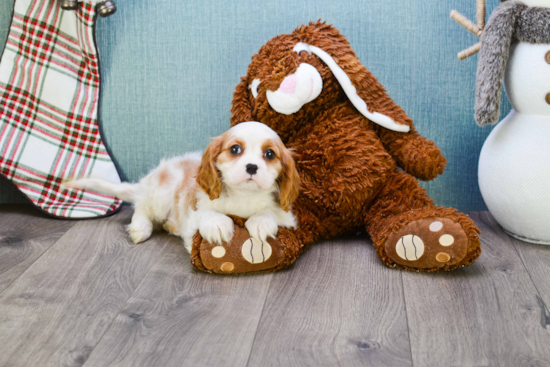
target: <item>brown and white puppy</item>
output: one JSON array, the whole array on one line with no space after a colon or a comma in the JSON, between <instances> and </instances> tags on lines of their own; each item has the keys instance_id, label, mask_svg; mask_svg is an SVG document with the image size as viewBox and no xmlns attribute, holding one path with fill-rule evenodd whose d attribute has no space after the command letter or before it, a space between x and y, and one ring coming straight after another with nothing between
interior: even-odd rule
<instances>
[{"instance_id":1,"label":"brown and white puppy","mask_svg":"<svg viewBox=\"0 0 550 367\"><path fill-rule=\"evenodd\" d=\"M234 233L234 225L228 214L248 219L244 225L252 237L264 241L269 237L275 238L279 227L296 227L296 221L291 209L292 202L297 198L300 186L299 177L292 155L272 129L259 122L248 122L237 125L213 140L204 153L196 152L164 161L137 184L116 184L96 179L82 179L65 183L65 188L90 190L114 196L134 204L135 212L128 230L134 243L145 242L151 235L154 225L162 225L168 232L183 237L186 248L190 253L194 235L198 230L203 238L213 244L220 244L230 241Z\"/></svg>"}]
</instances>

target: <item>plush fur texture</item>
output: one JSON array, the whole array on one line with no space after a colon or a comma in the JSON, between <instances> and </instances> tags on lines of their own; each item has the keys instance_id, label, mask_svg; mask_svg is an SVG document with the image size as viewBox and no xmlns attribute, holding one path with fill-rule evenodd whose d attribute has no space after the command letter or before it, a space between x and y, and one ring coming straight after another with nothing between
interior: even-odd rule
<instances>
[{"instance_id":1,"label":"plush fur texture","mask_svg":"<svg viewBox=\"0 0 550 367\"><path fill-rule=\"evenodd\" d=\"M510 46L515 40L537 44L550 43L550 9L534 7L528 7L518 0L504 2L494 11L481 37L482 46L479 55L477 74L476 87L475 120L481 126L498 123L500 116L500 107L502 92L502 84L509 56Z\"/></svg>"},{"instance_id":2,"label":"plush fur texture","mask_svg":"<svg viewBox=\"0 0 550 367\"><path fill-rule=\"evenodd\" d=\"M285 246L285 256L272 271L291 265L308 245L320 239L347 234L366 229L371 235L378 254L385 264L394 267L426 271L450 270L470 264L480 255L479 231L468 217L452 209L437 207L413 177L428 181L443 173L446 161L437 146L423 137L415 130L413 122L406 114L386 93L383 86L359 61L347 40L333 26L317 22L297 28L293 33L280 35L267 42L252 59L247 74L236 88L233 100L231 121L233 125L250 120L261 121L275 130L289 148L294 149L297 167L300 174L303 190L293 206L299 224L298 229L279 229L278 238ZM422 221L425 230L437 217L450 219L461 224L468 242L459 245L467 247L466 256L447 263L434 263L419 270L414 262L399 264L387 254L385 243L389 235L397 232L413 221ZM270 106L266 91L277 91L287 76L294 74L303 62L316 68L323 80L323 90L316 99L303 105L297 113L279 114ZM350 78L359 95L366 103L370 113L377 112L389 117L398 124L410 126L410 133L392 131L375 124L359 113L349 100L327 65L315 55L304 52L298 53L292 50L299 41L317 47L329 53ZM425 243L426 251L435 244ZM255 79L254 86L254 96L250 88ZM200 255L195 251L195 260Z\"/></svg>"},{"instance_id":3,"label":"plush fur texture","mask_svg":"<svg viewBox=\"0 0 550 367\"><path fill-rule=\"evenodd\" d=\"M517 20L517 25L515 29L515 36L519 41L537 44L550 44L550 8L542 8L526 7L521 12Z\"/></svg>"}]
</instances>

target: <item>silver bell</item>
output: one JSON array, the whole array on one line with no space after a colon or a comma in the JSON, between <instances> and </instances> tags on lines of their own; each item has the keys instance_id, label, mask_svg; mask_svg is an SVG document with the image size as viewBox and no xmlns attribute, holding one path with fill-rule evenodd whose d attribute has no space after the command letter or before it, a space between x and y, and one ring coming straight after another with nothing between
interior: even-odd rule
<instances>
[{"instance_id":1,"label":"silver bell","mask_svg":"<svg viewBox=\"0 0 550 367\"><path fill-rule=\"evenodd\" d=\"M107 0L98 4L97 10L100 16L105 17L109 16L115 13L117 10L116 4L111 0Z\"/></svg>"},{"instance_id":2,"label":"silver bell","mask_svg":"<svg viewBox=\"0 0 550 367\"><path fill-rule=\"evenodd\" d=\"M76 0L62 0L60 5L62 9L67 10L74 10L78 9L78 1Z\"/></svg>"}]
</instances>

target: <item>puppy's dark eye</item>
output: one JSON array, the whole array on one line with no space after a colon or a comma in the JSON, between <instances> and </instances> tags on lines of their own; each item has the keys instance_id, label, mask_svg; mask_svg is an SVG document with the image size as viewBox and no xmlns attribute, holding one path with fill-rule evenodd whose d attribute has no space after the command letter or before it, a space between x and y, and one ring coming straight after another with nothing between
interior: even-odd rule
<instances>
[{"instance_id":1,"label":"puppy's dark eye","mask_svg":"<svg viewBox=\"0 0 550 367\"><path fill-rule=\"evenodd\" d=\"M235 145L230 148L230 150L231 154L236 155L240 154L241 152L242 154L242 149L239 145Z\"/></svg>"},{"instance_id":2,"label":"puppy's dark eye","mask_svg":"<svg viewBox=\"0 0 550 367\"><path fill-rule=\"evenodd\" d=\"M233 145L230 149L231 154L236 155L240 154L241 152L242 154L242 148L238 145Z\"/></svg>"},{"instance_id":3,"label":"puppy's dark eye","mask_svg":"<svg viewBox=\"0 0 550 367\"><path fill-rule=\"evenodd\" d=\"M276 156L273 150L269 149L267 150L266 150L264 154L265 158L269 160L273 160Z\"/></svg>"}]
</instances>

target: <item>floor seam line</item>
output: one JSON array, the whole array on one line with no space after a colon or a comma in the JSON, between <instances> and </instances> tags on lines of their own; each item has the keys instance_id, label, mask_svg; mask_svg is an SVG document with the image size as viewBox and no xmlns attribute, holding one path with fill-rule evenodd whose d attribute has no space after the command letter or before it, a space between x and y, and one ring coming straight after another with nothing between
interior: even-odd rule
<instances>
[{"instance_id":1,"label":"floor seam line","mask_svg":"<svg viewBox=\"0 0 550 367\"><path fill-rule=\"evenodd\" d=\"M411 361L411 366L414 367L414 361L412 351L412 344L411 339L410 326L408 318L408 311L406 298L405 293L404 281L403 278L404 273L401 269L400 279L401 279L402 290L403 300L405 308L405 315L406 319L408 336L409 342L409 346Z\"/></svg>"},{"instance_id":2,"label":"floor seam line","mask_svg":"<svg viewBox=\"0 0 550 367\"><path fill-rule=\"evenodd\" d=\"M267 299L271 289L271 286L275 277L275 273L271 273L271 277L264 301L262 308L258 321L254 335L253 341L251 346L250 349L249 355L245 366L248 367L250 362L250 360L254 346L256 342L257 333L259 328L262 317L264 313L267 302Z\"/></svg>"}]
</instances>

